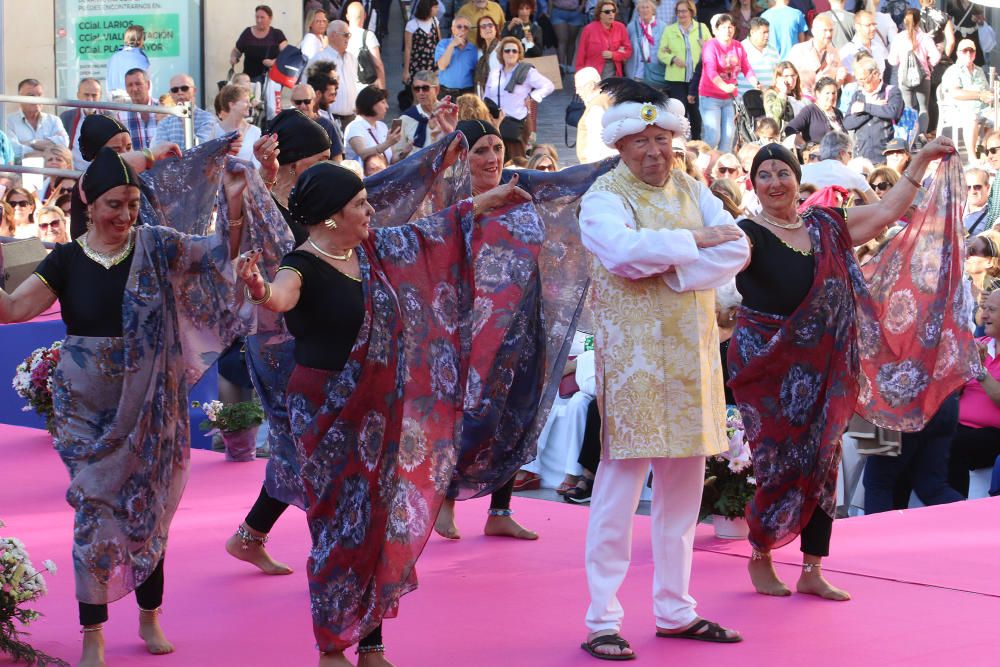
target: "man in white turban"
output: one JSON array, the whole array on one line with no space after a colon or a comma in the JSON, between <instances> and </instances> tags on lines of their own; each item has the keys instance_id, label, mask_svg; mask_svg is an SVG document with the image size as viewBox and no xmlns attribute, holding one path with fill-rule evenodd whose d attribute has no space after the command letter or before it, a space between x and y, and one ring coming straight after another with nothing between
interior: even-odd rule
<instances>
[{"instance_id":1,"label":"man in white turban","mask_svg":"<svg viewBox=\"0 0 1000 667\"><path fill-rule=\"evenodd\" d=\"M591 602L585 619L589 634L582 648L600 659L627 660L636 655L619 633L624 613L617 596L630 562L633 516L650 468L654 474L651 510L654 569L653 604L658 636L727 643L741 641L739 634L699 617L688 591L694 539L704 479L705 457L726 451L724 396L713 290L729 281L746 265L750 251L747 240L708 188L673 167L672 140L684 135L688 128L683 105L642 82L608 78L601 87L615 102L603 116L603 141L622 155L615 169L598 178L581 201L580 221L583 244L593 254L591 304L594 319L598 402L602 417L602 456L593 491L586 547L586 569Z\"/></svg>"}]
</instances>

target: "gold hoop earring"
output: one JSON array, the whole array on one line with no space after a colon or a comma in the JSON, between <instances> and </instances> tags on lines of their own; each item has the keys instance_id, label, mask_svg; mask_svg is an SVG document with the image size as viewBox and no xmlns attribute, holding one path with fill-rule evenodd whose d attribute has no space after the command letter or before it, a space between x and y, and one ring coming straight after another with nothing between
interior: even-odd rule
<instances>
[{"instance_id":1,"label":"gold hoop earring","mask_svg":"<svg viewBox=\"0 0 1000 667\"><path fill-rule=\"evenodd\" d=\"M332 230L337 230L337 225L336 221L332 218L330 218L323 223L326 228Z\"/></svg>"}]
</instances>

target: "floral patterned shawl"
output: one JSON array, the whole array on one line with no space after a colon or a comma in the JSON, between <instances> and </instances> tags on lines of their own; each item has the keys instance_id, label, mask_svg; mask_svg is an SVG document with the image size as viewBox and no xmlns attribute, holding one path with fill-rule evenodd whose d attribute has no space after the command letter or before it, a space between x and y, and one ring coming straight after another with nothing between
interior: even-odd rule
<instances>
[{"instance_id":1,"label":"floral patterned shawl","mask_svg":"<svg viewBox=\"0 0 1000 667\"><path fill-rule=\"evenodd\" d=\"M124 337L67 337L53 380L53 399L56 416L56 448L72 477L67 499L75 511L73 551L78 600L98 605L121 598L146 579L158 563L166 546L168 529L188 476L189 444L188 391L244 326L237 314L238 291L229 256L228 231L224 197L220 196L219 215L214 236L189 236L167 227L143 225L136 228L135 253L122 304ZM227 142L218 140L183 158L184 190L195 200L203 201L202 189L219 195ZM211 205L204 209L184 211L188 217L211 218ZM154 171L146 177L155 186L163 172Z\"/></svg>"}]
</instances>

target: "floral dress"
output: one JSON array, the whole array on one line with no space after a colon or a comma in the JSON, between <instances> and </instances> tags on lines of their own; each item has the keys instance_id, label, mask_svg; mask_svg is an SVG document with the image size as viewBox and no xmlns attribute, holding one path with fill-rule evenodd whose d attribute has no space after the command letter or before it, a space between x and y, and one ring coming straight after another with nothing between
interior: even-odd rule
<instances>
[{"instance_id":1,"label":"floral dress","mask_svg":"<svg viewBox=\"0 0 1000 667\"><path fill-rule=\"evenodd\" d=\"M439 27L435 18L431 31L425 31L418 25L412 33L411 50L409 69L411 80L415 73L422 70L437 71L437 67L434 56L436 47L439 41Z\"/></svg>"}]
</instances>

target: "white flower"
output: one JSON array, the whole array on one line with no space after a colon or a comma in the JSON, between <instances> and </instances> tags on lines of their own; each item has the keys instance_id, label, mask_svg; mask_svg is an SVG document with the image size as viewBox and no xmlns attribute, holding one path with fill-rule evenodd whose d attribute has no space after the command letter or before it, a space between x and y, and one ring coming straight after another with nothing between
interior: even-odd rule
<instances>
[{"instance_id":1,"label":"white flower","mask_svg":"<svg viewBox=\"0 0 1000 667\"><path fill-rule=\"evenodd\" d=\"M46 559L42 564L43 566L49 573L54 574L57 572L57 567L55 563L50 559Z\"/></svg>"}]
</instances>

